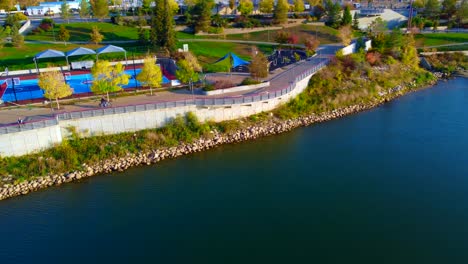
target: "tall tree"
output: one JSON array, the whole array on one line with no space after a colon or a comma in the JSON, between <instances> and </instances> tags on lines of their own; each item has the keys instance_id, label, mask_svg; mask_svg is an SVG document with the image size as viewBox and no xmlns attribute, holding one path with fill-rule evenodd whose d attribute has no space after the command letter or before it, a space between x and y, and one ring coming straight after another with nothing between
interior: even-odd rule
<instances>
[{"instance_id":1,"label":"tall tree","mask_svg":"<svg viewBox=\"0 0 468 264\"><path fill-rule=\"evenodd\" d=\"M96 26L93 26L92 29L92 33L91 31L90 36L91 42L95 43L96 45L101 42L104 38L104 36L100 33L100 29Z\"/></svg>"},{"instance_id":2,"label":"tall tree","mask_svg":"<svg viewBox=\"0 0 468 264\"><path fill-rule=\"evenodd\" d=\"M259 52L257 52L253 57L249 66L249 70L252 77L257 80L260 78L266 78L268 75L268 60L264 55L263 53Z\"/></svg>"},{"instance_id":3,"label":"tall tree","mask_svg":"<svg viewBox=\"0 0 468 264\"><path fill-rule=\"evenodd\" d=\"M70 13L70 8L66 0L63 0L62 4L61 5L60 12L61 10L61 18L65 20L69 23Z\"/></svg>"},{"instance_id":4,"label":"tall tree","mask_svg":"<svg viewBox=\"0 0 468 264\"><path fill-rule=\"evenodd\" d=\"M359 17L358 12L355 12L354 14L352 26L354 30L359 30L359 19L358 21Z\"/></svg>"},{"instance_id":5,"label":"tall tree","mask_svg":"<svg viewBox=\"0 0 468 264\"><path fill-rule=\"evenodd\" d=\"M99 94L106 94L108 102L110 100L109 95L110 92L116 92L122 90L122 85L127 85L129 81L129 75L125 74L124 67L120 62L113 66L107 61L103 60L98 60L93 66L91 70L92 75L94 80L91 88L92 92Z\"/></svg>"},{"instance_id":6,"label":"tall tree","mask_svg":"<svg viewBox=\"0 0 468 264\"><path fill-rule=\"evenodd\" d=\"M153 90L151 89L161 87L162 79L162 73L160 68L156 63L156 58L152 56L146 56L144 60L144 63L140 73L138 75L136 79L144 85L149 87L151 95L153 95Z\"/></svg>"},{"instance_id":7,"label":"tall tree","mask_svg":"<svg viewBox=\"0 0 468 264\"><path fill-rule=\"evenodd\" d=\"M343 15L341 23L343 26L350 25L351 25L353 19L351 14L349 5L346 5L344 9Z\"/></svg>"},{"instance_id":8,"label":"tall tree","mask_svg":"<svg viewBox=\"0 0 468 264\"><path fill-rule=\"evenodd\" d=\"M167 49L168 51L173 52L175 49L175 34L173 24L174 7L170 5L170 0L156 0L156 3L152 17L151 24L150 40L154 48L158 47L162 47Z\"/></svg>"},{"instance_id":9,"label":"tall tree","mask_svg":"<svg viewBox=\"0 0 468 264\"><path fill-rule=\"evenodd\" d=\"M81 0L80 4L80 8L79 12L80 18L88 18L90 14L89 5L87 1L85 0Z\"/></svg>"},{"instance_id":10,"label":"tall tree","mask_svg":"<svg viewBox=\"0 0 468 264\"><path fill-rule=\"evenodd\" d=\"M109 10L108 5L108 1L106 0L91 0L91 4L93 13L94 16L100 20L108 16Z\"/></svg>"},{"instance_id":11,"label":"tall tree","mask_svg":"<svg viewBox=\"0 0 468 264\"><path fill-rule=\"evenodd\" d=\"M457 10L456 5L457 0L443 0L442 3L442 12L447 15L448 20L450 21L450 20L455 14Z\"/></svg>"},{"instance_id":12,"label":"tall tree","mask_svg":"<svg viewBox=\"0 0 468 264\"><path fill-rule=\"evenodd\" d=\"M330 0L326 0L325 3L325 8L327 16L327 19L325 23L326 25L334 28L338 28L340 26L341 22L341 8L339 4L339 2L334 3Z\"/></svg>"},{"instance_id":13,"label":"tall tree","mask_svg":"<svg viewBox=\"0 0 468 264\"><path fill-rule=\"evenodd\" d=\"M463 23L464 20L468 19L468 0L462 0L458 9L456 13L456 16L459 23Z\"/></svg>"},{"instance_id":14,"label":"tall tree","mask_svg":"<svg viewBox=\"0 0 468 264\"><path fill-rule=\"evenodd\" d=\"M251 0L240 0L239 3L237 10L242 14L240 15L247 16L249 15L253 12L254 6Z\"/></svg>"},{"instance_id":15,"label":"tall tree","mask_svg":"<svg viewBox=\"0 0 468 264\"><path fill-rule=\"evenodd\" d=\"M297 12L304 12L305 8L303 0L294 0L294 11Z\"/></svg>"},{"instance_id":16,"label":"tall tree","mask_svg":"<svg viewBox=\"0 0 468 264\"><path fill-rule=\"evenodd\" d=\"M231 13L234 9L235 7L236 0L229 0L229 8L231 9Z\"/></svg>"},{"instance_id":17,"label":"tall tree","mask_svg":"<svg viewBox=\"0 0 468 264\"><path fill-rule=\"evenodd\" d=\"M413 68L417 68L419 64L419 60L417 51L415 46L415 42L414 38L412 34L406 34L404 37L404 41L402 41L406 44L403 46L402 55L402 62L407 65Z\"/></svg>"},{"instance_id":18,"label":"tall tree","mask_svg":"<svg viewBox=\"0 0 468 264\"><path fill-rule=\"evenodd\" d=\"M164 0L156 0L155 2L155 6L153 10L153 14L151 20L151 25L150 40L154 47L161 46L162 44L162 37L160 37L164 34L163 30L164 31L163 19L165 15Z\"/></svg>"},{"instance_id":19,"label":"tall tree","mask_svg":"<svg viewBox=\"0 0 468 264\"><path fill-rule=\"evenodd\" d=\"M259 8L260 12L269 14L273 12L274 5L274 1L272 0L261 0L259 4Z\"/></svg>"},{"instance_id":20,"label":"tall tree","mask_svg":"<svg viewBox=\"0 0 468 264\"><path fill-rule=\"evenodd\" d=\"M60 25L60 28L58 34L58 39L64 42L65 46L67 42L70 38L70 34L68 30L66 29L64 25Z\"/></svg>"},{"instance_id":21,"label":"tall tree","mask_svg":"<svg viewBox=\"0 0 468 264\"><path fill-rule=\"evenodd\" d=\"M340 39L343 45L346 46L350 45L352 38L352 30L350 25L345 25L347 26L342 26L338 31L338 36Z\"/></svg>"},{"instance_id":22,"label":"tall tree","mask_svg":"<svg viewBox=\"0 0 468 264\"><path fill-rule=\"evenodd\" d=\"M22 47L24 43L24 37L20 34L17 26L15 25L13 25L11 29L11 39L13 46L18 47Z\"/></svg>"},{"instance_id":23,"label":"tall tree","mask_svg":"<svg viewBox=\"0 0 468 264\"><path fill-rule=\"evenodd\" d=\"M274 17L274 22L277 24L283 24L287 22L288 18L287 14L289 9L289 5L287 1L285 0L278 0L274 10L273 19Z\"/></svg>"},{"instance_id":24,"label":"tall tree","mask_svg":"<svg viewBox=\"0 0 468 264\"><path fill-rule=\"evenodd\" d=\"M193 11L197 17L198 18L195 26L195 30L196 32L203 31L207 32L211 24L211 11L215 5L214 0L199 0L197 4L194 7Z\"/></svg>"},{"instance_id":25,"label":"tall tree","mask_svg":"<svg viewBox=\"0 0 468 264\"><path fill-rule=\"evenodd\" d=\"M72 90L69 85L65 83L64 76L58 71L52 70L54 71L49 71L40 73L38 80L38 84L40 88L44 91L44 97L48 98L48 99L56 101L57 109L60 109L59 99L72 95Z\"/></svg>"},{"instance_id":26,"label":"tall tree","mask_svg":"<svg viewBox=\"0 0 468 264\"><path fill-rule=\"evenodd\" d=\"M427 0L427 1L424 8L424 12L425 16L429 18L434 20L435 19L439 16L440 12L440 5L439 0Z\"/></svg>"}]
</instances>

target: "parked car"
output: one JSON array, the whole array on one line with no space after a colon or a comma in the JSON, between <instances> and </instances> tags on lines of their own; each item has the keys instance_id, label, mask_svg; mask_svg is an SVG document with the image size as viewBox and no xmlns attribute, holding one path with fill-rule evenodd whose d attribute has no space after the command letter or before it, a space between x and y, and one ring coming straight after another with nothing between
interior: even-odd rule
<instances>
[{"instance_id":1,"label":"parked car","mask_svg":"<svg viewBox=\"0 0 468 264\"><path fill-rule=\"evenodd\" d=\"M45 12L44 15L45 16L54 16L54 12L51 10L49 10Z\"/></svg>"}]
</instances>

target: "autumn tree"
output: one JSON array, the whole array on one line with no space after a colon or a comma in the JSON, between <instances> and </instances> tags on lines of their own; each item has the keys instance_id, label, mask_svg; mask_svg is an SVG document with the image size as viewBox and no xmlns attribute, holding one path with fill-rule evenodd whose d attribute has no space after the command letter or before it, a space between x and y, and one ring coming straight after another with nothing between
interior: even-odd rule
<instances>
[{"instance_id":1,"label":"autumn tree","mask_svg":"<svg viewBox=\"0 0 468 264\"><path fill-rule=\"evenodd\" d=\"M269 14L273 12L274 5L274 1L272 0L261 0L259 4L259 8L260 12Z\"/></svg>"},{"instance_id":2,"label":"autumn tree","mask_svg":"<svg viewBox=\"0 0 468 264\"><path fill-rule=\"evenodd\" d=\"M89 17L89 5L87 1L85 0L81 0L80 5L79 15L81 19Z\"/></svg>"},{"instance_id":3,"label":"autumn tree","mask_svg":"<svg viewBox=\"0 0 468 264\"><path fill-rule=\"evenodd\" d=\"M289 5L287 1L285 0L278 0L276 5L274 9L274 15L273 13L274 22L277 24L282 24L286 23L288 19L288 15L287 14L289 9Z\"/></svg>"},{"instance_id":4,"label":"autumn tree","mask_svg":"<svg viewBox=\"0 0 468 264\"><path fill-rule=\"evenodd\" d=\"M257 52L253 57L250 63L249 68L249 69L251 76L257 80L260 78L266 78L268 75L268 60L264 55L263 53L259 52Z\"/></svg>"},{"instance_id":5,"label":"autumn tree","mask_svg":"<svg viewBox=\"0 0 468 264\"><path fill-rule=\"evenodd\" d=\"M100 33L100 29L96 26L93 26L92 28L92 32L90 34L91 42L94 42L96 45L101 42L104 38L104 36Z\"/></svg>"},{"instance_id":6,"label":"autumn tree","mask_svg":"<svg viewBox=\"0 0 468 264\"><path fill-rule=\"evenodd\" d=\"M198 61L198 60L194 54L189 51L182 53L183 58L189 63L194 70L194 71L198 72L202 72L202 67Z\"/></svg>"},{"instance_id":7,"label":"autumn tree","mask_svg":"<svg viewBox=\"0 0 468 264\"><path fill-rule=\"evenodd\" d=\"M146 56L148 57L145 57L143 66L140 73L138 75L136 79L144 85L149 87L151 95L153 95L153 93L152 88L156 88L161 87L162 79L162 73L160 68L156 63L156 57L150 56Z\"/></svg>"},{"instance_id":8,"label":"autumn tree","mask_svg":"<svg viewBox=\"0 0 468 264\"><path fill-rule=\"evenodd\" d=\"M122 90L122 85L127 85L129 81L129 75L124 73L124 67L121 63L111 66L110 62L104 60L100 60L95 63L91 70L93 78L93 83L91 87L92 92L99 94L106 94L108 102L109 100L109 92L116 92Z\"/></svg>"},{"instance_id":9,"label":"autumn tree","mask_svg":"<svg viewBox=\"0 0 468 264\"><path fill-rule=\"evenodd\" d=\"M297 12L304 12L305 8L303 0L294 0L294 11Z\"/></svg>"},{"instance_id":10,"label":"autumn tree","mask_svg":"<svg viewBox=\"0 0 468 264\"><path fill-rule=\"evenodd\" d=\"M72 95L72 90L68 84L66 84L64 77L59 71L48 71L40 73L38 80L38 84L40 88L44 91L44 97L51 100L55 100L57 105L57 109L60 109L59 99Z\"/></svg>"},{"instance_id":11,"label":"autumn tree","mask_svg":"<svg viewBox=\"0 0 468 264\"><path fill-rule=\"evenodd\" d=\"M70 34L68 30L66 29L64 25L60 25L60 28L58 34L58 39L64 42L65 46L66 44L66 43L70 38Z\"/></svg>"},{"instance_id":12,"label":"autumn tree","mask_svg":"<svg viewBox=\"0 0 468 264\"><path fill-rule=\"evenodd\" d=\"M316 51L317 49L320 44L320 42L317 38L313 37L309 37L305 39L304 44L306 51L307 55L309 56L313 55Z\"/></svg>"},{"instance_id":13,"label":"autumn tree","mask_svg":"<svg viewBox=\"0 0 468 264\"><path fill-rule=\"evenodd\" d=\"M190 83L198 81L198 75L195 70L193 66L185 59L182 59L177 62L178 69L176 72L176 78L182 82L183 83Z\"/></svg>"},{"instance_id":14,"label":"autumn tree","mask_svg":"<svg viewBox=\"0 0 468 264\"><path fill-rule=\"evenodd\" d=\"M109 10L108 5L108 1L106 0L92 0L90 1L93 13L94 16L100 20L108 16Z\"/></svg>"},{"instance_id":15,"label":"autumn tree","mask_svg":"<svg viewBox=\"0 0 468 264\"><path fill-rule=\"evenodd\" d=\"M253 12L254 6L251 0L240 0L237 8L239 12L240 12L242 16L247 16L251 14Z\"/></svg>"},{"instance_id":16,"label":"autumn tree","mask_svg":"<svg viewBox=\"0 0 468 264\"><path fill-rule=\"evenodd\" d=\"M350 45L352 38L352 30L350 26L348 25L344 26L342 26L338 31L338 36L340 39L343 45L346 46Z\"/></svg>"},{"instance_id":17,"label":"autumn tree","mask_svg":"<svg viewBox=\"0 0 468 264\"><path fill-rule=\"evenodd\" d=\"M65 20L69 23L70 13L70 8L66 0L63 0L63 1L60 8L61 14L61 18Z\"/></svg>"}]
</instances>

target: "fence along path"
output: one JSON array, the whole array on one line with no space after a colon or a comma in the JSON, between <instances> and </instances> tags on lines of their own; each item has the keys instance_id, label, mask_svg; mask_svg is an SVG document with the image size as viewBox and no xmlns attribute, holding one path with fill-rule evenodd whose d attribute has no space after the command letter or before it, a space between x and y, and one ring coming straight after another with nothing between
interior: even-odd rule
<instances>
[{"instance_id":1,"label":"fence along path","mask_svg":"<svg viewBox=\"0 0 468 264\"><path fill-rule=\"evenodd\" d=\"M265 88L260 92L252 94L246 94L236 97L208 98L193 98L189 97L183 100L179 100L140 104L136 104L106 108L100 108L89 110L84 110L74 111L57 114L49 118L27 122L20 124L12 124L0 125L0 134L12 133L57 125L60 120L66 120L116 114L169 108L192 105L199 106L221 106L250 103L255 102L273 99L289 93L295 88L297 82L316 72L327 65L330 60L326 57L315 57L299 63L280 74L270 80L270 86Z\"/></svg>"}]
</instances>

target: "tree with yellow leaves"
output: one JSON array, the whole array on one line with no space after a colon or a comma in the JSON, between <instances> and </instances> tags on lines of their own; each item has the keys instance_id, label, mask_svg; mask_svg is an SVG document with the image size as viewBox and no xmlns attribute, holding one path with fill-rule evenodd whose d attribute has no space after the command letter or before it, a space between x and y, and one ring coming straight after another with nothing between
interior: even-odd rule
<instances>
[{"instance_id":1,"label":"tree with yellow leaves","mask_svg":"<svg viewBox=\"0 0 468 264\"><path fill-rule=\"evenodd\" d=\"M103 60L96 62L92 68L91 71L94 80L91 88L92 92L99 94L106 94L108 102L109 100L109 92L116 92L122 90L122 85L127 85L129 81L129 75L124 73L124 67L121 63L111 66L110 62Z\"/></svg>"},{"instance_id":2,"label":"tree with yellow leaves","mask_svg":"<svg viewBox=\"0 0 468 264\"><path fill-rule=\"evenodd\" d=\"M46 72L40 73L38 80L38 84L41 89L44 90L44 97L51 100L55 100L57 105L57 109L60 109L60 107L58 99L66 97L72 95L72 90L68 84L66 84L64 77L59 71L48 71Z\"/></svg>"},{"instance_id":3,"label":"tree with yellow leaves","mask_svg":"<svg viewBox=\"0 0 468 264\"><path fill-rule=\"evenodd\" d=\"M162 73L160 68L156 63L156 57L148 56L144 59L144 63L142 68L141 71L136 78L141 83L146 86L149 86L151 95L153 95L152 87L156 88L161 86L162 78Z\"/></svg>"}]
</instances>

